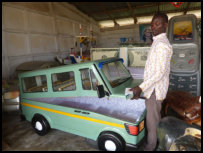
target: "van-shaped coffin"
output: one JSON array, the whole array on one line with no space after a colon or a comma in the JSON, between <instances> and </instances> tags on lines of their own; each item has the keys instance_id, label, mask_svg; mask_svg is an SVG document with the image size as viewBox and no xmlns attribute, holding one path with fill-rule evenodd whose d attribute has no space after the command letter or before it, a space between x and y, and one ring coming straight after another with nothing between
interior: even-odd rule
<instances>
[{"instance_id":1,"label":"van-shaped coffin","mask_svg":"<svg viewBox=\"0 0 203 153\"><path fill-rule=\"evenodd\" d=\"M134 80L124 65L122 58L110 58L106 59L77 64L67 65L45 69L26 72L19 74L20 100L20 105L21 115L30 121L36 133L40 135L46 135L50 129L57 129L84 137L93 140L97 143L99 150L106 150L111 151L124 150L126 146L137 147L145 135L145 120L146 114L145 99L141 98L137 100L132 100L125 96L125 89L139 85L142 80Z\"/></svg>"}]
</instances>

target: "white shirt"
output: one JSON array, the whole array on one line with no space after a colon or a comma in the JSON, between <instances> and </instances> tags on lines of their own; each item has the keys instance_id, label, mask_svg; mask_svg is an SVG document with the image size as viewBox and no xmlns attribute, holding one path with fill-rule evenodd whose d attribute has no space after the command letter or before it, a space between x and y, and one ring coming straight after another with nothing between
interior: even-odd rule
<instances>
[{"instance_id":1,"label":"white shirt","mask_svg":"<svg viewBox=\"0 0 203 153\"><path fill-rule=\"evenodd\" d=\"M158 35L153 37L153 42L149 52L148 53L147 60L145 65L144 76L144 80L139 86L142 90L144 93L144 95L148 100L151 95L154 89L155 89L156 96L156 100L164 100L166 96L168 89L169 83L170 63L171 58L173 51L168 39L166 35L166 33L162 33Z\"/></svg>"}]
</instances>

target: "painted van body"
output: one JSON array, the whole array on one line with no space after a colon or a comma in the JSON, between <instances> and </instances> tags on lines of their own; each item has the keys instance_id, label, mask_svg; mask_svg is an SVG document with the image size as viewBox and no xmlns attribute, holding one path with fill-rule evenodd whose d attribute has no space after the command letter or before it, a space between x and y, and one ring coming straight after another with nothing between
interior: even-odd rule
<instances>
[{"instance_id":1,"label":"painted van body","mask_svg":"<svg viewBox=\"0 0 203 153\"><path fill-rule=\"evenodd\" d=\"M145 119L146 113L144 97L134 101L125 96L125 88L130 88L140 84L141 80L134 80L130 74L122 63L122 59L118 58L110 58L101 60L93 61L77 64L68 65L45 69L26 72L19 74L20 102L20 107L21 113L27 120L31 122L34 129L39 135L45 135L51 129L57 129L91 139L97 141L99 150L124 150L126 146L137 146L145 136Z\"/></svg>"}]
</instances>

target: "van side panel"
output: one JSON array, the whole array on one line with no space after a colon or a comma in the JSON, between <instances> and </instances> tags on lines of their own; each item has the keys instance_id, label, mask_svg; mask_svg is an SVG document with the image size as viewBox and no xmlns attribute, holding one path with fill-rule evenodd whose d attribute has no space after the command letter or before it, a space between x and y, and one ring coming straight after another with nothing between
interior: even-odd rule
<instances>
[{"instance_id":1,"label":"van side panel","mask_svg":"<svg viewBox=\"0 0 203 153\"><path fill-rule=\"evenodd\" d=\"M28 121L31 121L33 116L37 113L42 115L46 118L47 118L49 123L51 127L52 128L68 132L95 140L97 140L97 139L101 132L108 131L116 132L117 133L123 137L126 142L126 143L135 144L141 139L144 137L144 130L137 136L132 136L128 134L124 126L125 122L117 119L102 115L92 112L88 112L91 114L85 115L82 114L83 110L76 109L78 110L76 111L81 111L81 113L77 113L74 108L65 107L37 102L33 102L25 100L22 103L22 113L26 116ZM94 128L89 128L92 127Z\"/></svg>"}]
</instances>

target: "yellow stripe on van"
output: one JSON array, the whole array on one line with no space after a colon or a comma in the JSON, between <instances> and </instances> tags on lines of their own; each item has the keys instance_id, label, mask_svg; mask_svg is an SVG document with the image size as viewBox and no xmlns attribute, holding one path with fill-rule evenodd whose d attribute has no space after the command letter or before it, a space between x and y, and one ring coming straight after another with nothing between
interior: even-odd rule
<instances>
[{"instance_id":1,"label":"yellow stripe on van","mask_svg":"<svg viewBox=\"0 0 203 153\"><path fill-rule=\"evenodd\" d=\"M22 102L21 101L21 105L22 105L34 108L43 110L48 111L50 112L59 114L64 115L71 117L77 118L90 121L102 124L104 124L117 127L122 128L124 128L124 125L119 124L115 123L113 123L105 121L92 118L81 116L77 115L64 112L51 109L43 107L30 104Z\"/></svg>"}]
</instances>

